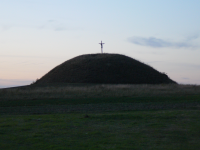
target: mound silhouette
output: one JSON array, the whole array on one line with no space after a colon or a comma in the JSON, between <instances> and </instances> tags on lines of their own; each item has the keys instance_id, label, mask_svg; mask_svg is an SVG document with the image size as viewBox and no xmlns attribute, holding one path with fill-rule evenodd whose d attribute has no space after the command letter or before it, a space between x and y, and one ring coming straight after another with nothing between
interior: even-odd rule
<instances>
[{"instance_id":1,"label":"mound silhouette","mask_svg":"<svg viewBox=\"0 0 200 150\"><path fill-rule=\"evenodd\" d=\"M123 55L117 54L88 54L86 55L82 55L69 60L59 65L53 69L36 82L35 84L64 83L103 83L108 84L106 83L117 84L162 84L177 83L172 80L165 74L159 72L151 67L132 58Z\"/></svg>"}]
</instances>

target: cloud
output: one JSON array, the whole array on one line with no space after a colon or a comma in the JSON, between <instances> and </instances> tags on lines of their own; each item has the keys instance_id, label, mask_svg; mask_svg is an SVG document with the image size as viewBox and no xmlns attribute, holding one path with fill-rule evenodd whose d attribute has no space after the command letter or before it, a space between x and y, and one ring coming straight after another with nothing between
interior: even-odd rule
<instances>
[{"instance_id":1,"label":"cloud","mask_svg":"<svg viewBox=\"0 0 200 150\"><path fill-rule=\"evenodd\" d=\"M66 30L68 29L62 26L56 26L58 27L54 27L55 32L56 31L61 31Z\"/></svg>"},{"instance_id":2,"label":"cloud","mask_svg":"<svg viewBox=\"0 0 200 150\"><path fill-rule=\"evenodd\" d=\"M200 65L198 64L184 63L171 62L167 61L149 61L145 63L154 64L158 63L161 64L162 62L163 65L166 64L170 66L178 67L179 68L183 68L183 67L187 70L193 69L198 70L200 70Z\"/></svg>"},{"instance_id":3,"label":"cloud","mask_svg":"<svg viewBox=\"0 0 200 150\"><path fill-rule=\"evenodd\" d=\"M52 19L47 21L49 22L52 23L50 22L54 22L56 21Z\"/></svg>"},{"instance_id":4,"label":"cloud","mask_svg":"<svg viewBox=\"0 0 200 150\"><path fill-rule=\"evenodd\" d=\"M1 25L2 30L5 31L10 29L11 27L12 29L12 25Z\"/></svg>"},{"instance_id":5,"label":"cloud","mask_svg":"<svg viewBox=\"0 0 200 150\"><path fill-rule=\"evenodd\" d=\"M186 39L186 41L191 41L199 38L199 34L194 34L196 35L188 36Z\"/></svg>"},{"instance_id":6,"label":"cloud","mask_svg":"<svg viewBox=\"0 0 200 150\"><path fill-rule=\"evenodd\" d=\"M180 67L187 67L189 71L189 69L192 69L199 70L200 69L200 65L199 64L195 64L183 63L173 63L173 65L176 65Z\"/></svg>"},{"instance_id":7,"label":"cloud","mask_svg":"<svg viewBox=\"0 0 200 150\"><path fill-rule=\"evenodd\" d=\"M149 63L162 63L164 61L148 61L150 62L146 62Z\"/></svg>"},{"instance_id":8,"label":"cloud","mask_svg":"<svg viewBox=\"0 0 200 150\"><path fill-rule=\"evenodd\" d=\"M68 21L64 20L56 20L53 19L49 20L45 22L41 25L36 28L41 29L50 29L56 31L60 31L69 30L67 31L72 30L74 31L79 30L84 30L84 28L80 27L76 26L78 25L73 25L71 21L72 20L66 20Z\"/></svg>"},{"instance_id":9,"label":"cloud","mask_svg":"<svg viewBox=\"0 0 200 150\"><path fill-rule=\"evenodd\" d=\"M21 58L47 58L50 59L55 58L57 57L49 56L34 56L28 55L30 56L26 55L27 56L23 55L0 55L0 57L4 57L4 58L6 57L10 58L8 57ZM61 58L60 56L59 58Z\"/></svg>"},{"instance_id":10,"label":"cloud","mask_svg":"<svg viewBox=\"0 0 200 150\"><path fill-rule=\"evenodd\" d=\"M196 47L190 42L198 38L199 36L200 35L195 35L193 36L187 37L186 40L179 42L174 42L162 39L161 39L154 37L145 38L143 37L138 37L136 36L128 38L128 40L129 42L137 45L150 47L157 48L170 47L183 48L187 48Z\"/></svg>"}]
</instances>

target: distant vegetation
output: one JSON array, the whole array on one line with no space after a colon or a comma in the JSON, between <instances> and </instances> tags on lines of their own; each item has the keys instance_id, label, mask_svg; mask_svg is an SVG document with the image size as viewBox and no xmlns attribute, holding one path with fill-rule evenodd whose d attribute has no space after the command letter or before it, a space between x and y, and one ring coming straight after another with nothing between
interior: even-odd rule
<instances>
[{"instance_id":1,"label":"distant vegetation","mask_svg":"<svg viewBox=\"0 0 200 150\"><path fill-rule=\"evenodd\" d=\"M155 85L143 84L45 84L40 86L36 85L35 85L19 87L14 88L0 89L0 100L8 100L13 99L17 100L26 99L30 99L53 98L95 98L126 97L143 97L162 96L166 97L167 96L178 96L199 95L200 93L200 86L194 85L167 84L159 84Z\"/></svg>"},{"instance_id":2,"label":"distant vegetation","mask_svg":"<svg viewBox=\"0 0 200 150\"><path fill-rule=\"evenodd\" d=\"M35 85L22 87L6 89L0 89L0 106L5 108L0 108L0 113L8 112L17 113L17 111L24 113L52 113L62 112L91 111L102 111L125 110L147 110L151 109L188 108L197 107L200 100L200 86L190 85L167 84L155 85L142 85L120 84L64 84L54 85L52 86L33 86ZM22 108L12 109L6 107L16 107L19 106ZM28 109L24 107L29 107ZM31 108L33 105L33 109Z\"/></svg>"}]
</instances>

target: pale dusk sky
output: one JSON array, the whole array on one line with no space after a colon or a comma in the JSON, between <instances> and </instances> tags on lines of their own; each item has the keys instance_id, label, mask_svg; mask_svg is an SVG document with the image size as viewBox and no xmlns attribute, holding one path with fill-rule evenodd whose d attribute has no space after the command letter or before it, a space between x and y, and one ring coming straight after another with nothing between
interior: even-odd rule
<instances>
[{"instance_id":1,"label":"pale dusk sky","mask_svg":"<svg viewBox=\"0 0 200 150\"><path fill-rule=\"evenodd\" d=\"M84 54L101 53L101 48L99 44L102 40L104 43L104 53L119 53L134 58L151 66L160 72L164 72L173 80L182 84L200 84L200 20L199 16L200 12L200 0L118 0L0 0L0 88L15 86L27 85L40 78L45 74L56 66L73 57Z\"/></svg>"}]
</instances>

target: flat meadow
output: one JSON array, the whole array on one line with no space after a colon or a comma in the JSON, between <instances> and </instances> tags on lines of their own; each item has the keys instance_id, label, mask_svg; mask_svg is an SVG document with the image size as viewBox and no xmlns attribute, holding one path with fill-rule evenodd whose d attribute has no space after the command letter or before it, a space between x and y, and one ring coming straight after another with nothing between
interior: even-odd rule
<instances>
[{"instance_id":1,"label":"flat meadow","mask_svg":"<svg viewBox=\"0 0 200 150\"><path fill-rule=\"evenodd\" d=\"M199 117L200 111L200 86L196 85L163 84L157 85L141 85L115 84L69 84L61 85L34 86L28 86L4 89L0 89L0 149L93 149L184 149L200 149L200 121Z\"/></svg>"}]
</instances>

